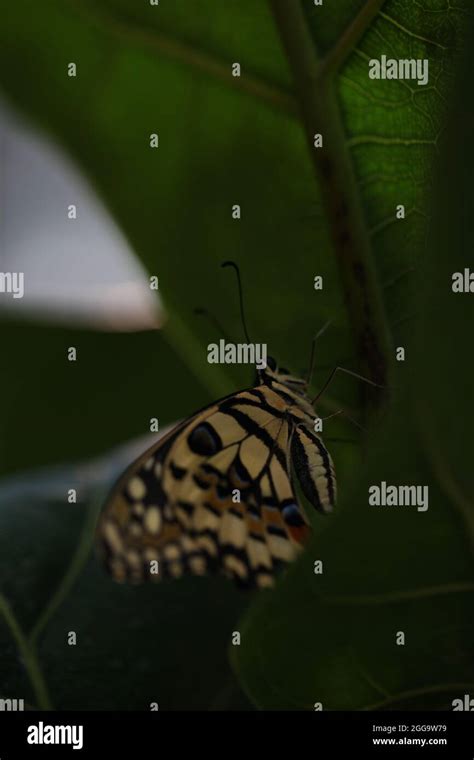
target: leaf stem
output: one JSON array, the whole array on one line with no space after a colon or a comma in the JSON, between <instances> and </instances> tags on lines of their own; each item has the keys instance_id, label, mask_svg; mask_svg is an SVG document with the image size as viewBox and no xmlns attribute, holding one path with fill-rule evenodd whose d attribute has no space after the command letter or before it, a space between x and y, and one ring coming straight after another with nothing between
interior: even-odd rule
<instances>
[{"instance_id":1,"label":"leaf stem","mask_svg":"<svg viewBox=\"0 0 474 760\"><path fill-rule=\"evenodd\" d=\"M34 693L37 701L37 706L44 710L51 710L52 706L48 692L47 686L40 667L35 646L26 637L9 603L3 594L0 594L0 612L3 616L21 655L23 663L33 688Z\"/></svg>"},{"instance_id":2,"label":"leaf stem","mask_svg":"<svg viewBox=\"0 0 474 760\"><path fill-rule=\"evenodd\" d=\"M321 64L321 73L328 75L336 73L339 70L364 34L384 4L386 0L366 0L366 2L359 12L349 24L336 43L323 60Z\"/></svg>"},{"instance_id":3,"label":"leaf stem","mask_svg":"<svg viewBox=\"0 0 474 760\"><path fill-rule=\"evenodd\" d=\"M100 491L89 507L88 513L85 519L82 534L70 565L68 569L55 592L43 610L29 634L29 642L33 646L49 621L66 597L79 574L88 556L94 540L95 532L95 528L100 510L103 504L105 493L104 489L100 489Z\"/></svg>"},{"instance_id":4,"label":"leaf stem","mask_svg":"<svg viewBox=\"0 0 474 760\"><path fill-rule=\"evenodd\" d=\"M358 595L354 596L342 595L328 595L324 596L324 601L331 604L347 604L352 605L401 603L412 600L431 597L445 594L468 593L474 593L474 583L470 582L460 582L454 583L408 590L374 594Z\"/></svg>"},{"instance_id":5,"label":"leaf stem","mask_svg":"<svg viewBox=\"0 0 474 760\"><path fill-rule=\"evenodd\" d=\"M359 191L332 77L325 76L299 2L288 3L284 0L269 0L291 68L300 106L302 122L306 135L315 171L323 192L323 200L340 273L347 309L353 329L357 351L363 373L376 383L386 388L390 371L392 350L389 329L384 309L381 291L378 283ZM314 135L320 133L323 139L324 148L314 148ZM380 401L383 394L372 389L371 401Z\"/></svg>"}]
</instances>

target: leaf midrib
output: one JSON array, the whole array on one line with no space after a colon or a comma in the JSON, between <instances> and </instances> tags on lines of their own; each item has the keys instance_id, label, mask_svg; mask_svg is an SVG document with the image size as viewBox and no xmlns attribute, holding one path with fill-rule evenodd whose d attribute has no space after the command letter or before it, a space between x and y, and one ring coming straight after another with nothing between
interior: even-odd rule
<instances>
[{"instance_id":1,"label":"leaf midrib","mask_svg":"<svg viewBox=\"0 0 474 760\"><path fill-rule=\"evenodd\" d=\"M298 119L298 106L293 94L276 83L250 72L246 67L239 77L232 76L230 61L222 59L178 37L152 29L146 28L132 19L123 20L105 8L89 2L80 4L73 0L76 12L122 39L127 43L134 42L178 62L195 69L243 93L254 97L270 107L281 111L295 119Z\"/></svg>"}]
</instances>

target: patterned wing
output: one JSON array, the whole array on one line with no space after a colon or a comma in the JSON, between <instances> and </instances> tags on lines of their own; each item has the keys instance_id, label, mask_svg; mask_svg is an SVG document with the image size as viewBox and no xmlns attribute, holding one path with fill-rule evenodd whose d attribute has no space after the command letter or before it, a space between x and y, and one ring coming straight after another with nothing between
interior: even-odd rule
<instances>
[{"instance_id":1,"label":"patterned wing","mask_svg":"<svg viewBox=\"0 0 474 760\"><path fill-rule=\"evenodd\" d=\"M200 575L211 572L223 572L244 587L271 586L277 569L295 558L310 529L297 502L289 479L288 460L290 428L285 414L264 402L265 387L234 395L206 409L178 427L136 461L120 480L110 496L99 525L99 537L108 567L115 579L136 582L179 576L188 573Z\"/></svg>"},{"instance_id":2,"label":"patterned wing","mask_svg":"<svg viewBox=\"0 0 474 760\"><path fill-rule=\"evenodd\" d=\"M294 430L291 442L291 450L292 464L297 475L303 491L306 497L315 508L325 513L331 512L336 500L336 481L333 463L330 455L320 438L310 429L304 425L298 425Z\"/></svg>"}]
</instances>

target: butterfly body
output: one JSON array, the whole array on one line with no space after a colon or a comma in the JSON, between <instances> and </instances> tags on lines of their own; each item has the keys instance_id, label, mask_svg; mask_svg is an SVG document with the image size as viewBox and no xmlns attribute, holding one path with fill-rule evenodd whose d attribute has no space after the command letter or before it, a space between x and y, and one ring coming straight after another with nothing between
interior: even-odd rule
<instances>
[{"instance_id":1,"label":"butterfly body","mask_svg":"<svg viewBox=\"0 0 474 760\"><path fill-rule=\"evenodd\" d=\"M259 371L257 384L251 388L231 395L207 407L176 427L140 457L122 476L110 495L99 524L99 538L107 567L116 580L138 582L188 574L202 575L213 572L223 572L243 587L265 587L273 585L276 572L296 558L309 534L310 526L295 494L294 483L297 477L305 495L317 510L329 512L336 500L336 484L332 461L321 439L314 431L316 415L308 395L306 382L291 375L269 359L267 368Z\"/></svg>"}]
</instances>

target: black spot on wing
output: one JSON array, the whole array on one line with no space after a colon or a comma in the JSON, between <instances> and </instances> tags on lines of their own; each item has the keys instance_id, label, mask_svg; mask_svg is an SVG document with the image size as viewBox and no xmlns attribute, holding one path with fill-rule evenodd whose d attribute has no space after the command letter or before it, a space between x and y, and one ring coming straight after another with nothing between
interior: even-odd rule
<instances>
[{"instance_id":1,"label":"black spot on wing","mask_svg":"<svg viewBox=\"0 0 474 760\"><path fill-rule=\"evenodd\" d=\"M152 470L141 469L138 474L143 481L145 486L145 495L142 502L146 505L153 504L162 507L167 503L167 498L162 486L161 478L158 478ZM125 489L124 493L129 503L133 503L133 502L128 495L127 489Z\"/></svg>"},{"instance_id":2,"label":"black spot on wing","mask_svg":"<svg viewBox=\"0 0 474 760\"><path fill-rule=\"evenodd\" d=\"M179 500L177 503L178 506L185 511L188 516L192 515L194 511L194 506L191 504L183 500Z\"/></svg>"},{"instance_id":3,"label":"black spot on wing","mask_svg":"<svg viewBox=\"0 0 474 760\"><path fill-rule=\"evenodd\" d=\"M282 506L281 510L283 518L287 524L293 527L300 527L306 524L301 515L300 509L296 503L292 502L288 502Z\"/></svg>"},{"instance_id":4,"label":"black spot on wing","mask_svg":"<svg viewBox=\"0 0 474 760\"><path fill-rule=\"evenodd\" d=\"M186 474L186 469L180 467L173 462L170 462L170 469L174 479L179 481L183 479Z\"/></svg>"},{"instance_id":5,"label":"black spot on wing","mask_svg":"<svg viewBox=\"0 0 474 760\"><path fill-rule=\"evenodd\" d=\"M194 476L193 474L193 480L196 485L201 489L203 490L207 490L210 486L210 485L209 481L205 479L200 477L199 474L195 474Z\"/></svg>"},{"instance_id":6,"label":"black spot on wing","mask_svg":"<svg viewBox=\"0 0 474 760\"><path fill-rule=\"evenodd\" d=\"M201 456L211 456L217 454L222 448L222 442L219 436L213 427L208 422L203 422L195 427L188 436L188 445L192 452Z\"/></svg>"},{"instance_id":7,"label":"black spot on wing","mask_svg":"<svg viewBox=\"0 0 474 760\"><path fill-rule=\"evenodd\" d=\"M249 515L257 519L261 519L261 512L258 505L254 504L252 504L248 506L247 511Z\"/></svg>"},{"instance_id":8,"label":"black spot on wing","mask_svg":"<svg viewBox=\"0 0 474 760\"><path fill-rule=\"evenodd\" d=\"M217 497L221 500L225 500L231 495L231 490L228 483L224 481L217 484L216 491Z\"/></svg>"},{"instance_id":9,"label":"black spot on wing","mask_svg":"<svg viewBox=\"0 0 474 760\"><path fill-rule=\"evenodd\" d=\"M287 538L287 533L284 529L277 525L272 524L268 524L266 529L268 534L277 536L285 538Z\"/></svg>"}]
</instances>

